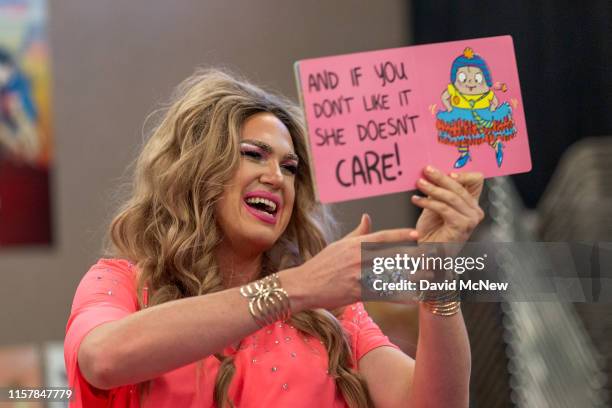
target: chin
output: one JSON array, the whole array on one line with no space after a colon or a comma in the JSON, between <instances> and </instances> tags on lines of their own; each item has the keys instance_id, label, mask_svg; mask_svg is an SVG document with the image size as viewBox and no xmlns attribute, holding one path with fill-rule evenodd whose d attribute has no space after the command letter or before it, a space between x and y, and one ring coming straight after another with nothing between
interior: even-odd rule
<instances>
[{"instance_id":1,"label":"chin","mask_svg":"<svg viewBox=\"0 0 612 408\"><path fill-rule=\"evenodd\" d=\"M244 234L242 241L246 243L246 241L251 248L256 248L262 252L268 250L273 247L282 235L286 228L284 220L282 218L277 220L278 224L273 226L254 219L249 219L247 224L243 224L244 226L243 232ZM245 214L247 218L251 218L251 214Z\"/></svg>"},{"instance_id":2,"label":"chin","mask_svg":"<svg viewBox=\"0 0 612 408\"><path fill-rule=\"evenodd\" d=\"M262 250L267 250L273 246L278 240L282 234L275 228L274 229L267 226L259 225L250 225L244 230L244 233L242 241L246 243L251 247L262 248Z\"/></svg>"},{"instance_id":3,"label":"chin","mask_svg":"<svg viewBox=\"0 0 612 408\"><path fill-rule=\"evenodd\" d=\"M273 247L277 241L277 237L269 237L260 235L256 235L258 236L246 237L244 241L251 249L255 249L259 252L263 252L267 251Z\"/></svg>"}]
</instances>

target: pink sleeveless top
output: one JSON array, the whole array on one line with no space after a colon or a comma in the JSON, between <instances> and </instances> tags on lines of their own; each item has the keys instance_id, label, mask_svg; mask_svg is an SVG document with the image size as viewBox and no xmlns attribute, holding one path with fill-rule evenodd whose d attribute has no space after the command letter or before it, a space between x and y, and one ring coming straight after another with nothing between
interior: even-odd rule
<instances>
[{"instance_id":1,"label":"pink sleeveless top","mask_svg":"<svg viewBox=\"0 0 612 408\"><path fill-rule=\"evenodd\" d=\"M318 339L300 332L289 324L278 322L260 329L244 339L237 350L230 346L223 351L225 355L233 354L236 369L228 393L234 404L241 407L279 406L306 407L343 407L347 406L332 377L327 374L327 351ZM136 294L135 269L128 261L116 259L100 259L85 275L77 288L66 330L64 353L69 386L73 388L73 399L69 407L139 407L136 385L125 385L102 393L89 385L80 372L77 359L79 345L89 331L101 324L119 319L139 310ZM213 355L202 360L203 369L198 373L196 362L171 371L152 380L151 391L144 401L143 407L213 407L213 393L215 379L220 363ZM398 347L390 342L368 315L360 301L346 307L340 321L349 336L354 361L358 362L368 351L381 346Z\"/></svg>"}]
</instances>

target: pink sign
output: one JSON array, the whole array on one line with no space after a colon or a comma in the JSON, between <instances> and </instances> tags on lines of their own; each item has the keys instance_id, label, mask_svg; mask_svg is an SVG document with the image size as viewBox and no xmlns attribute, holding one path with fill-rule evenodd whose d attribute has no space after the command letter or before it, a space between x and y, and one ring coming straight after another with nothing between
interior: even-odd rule
<instances>
[{"instance_id":1,"label":"pink sign","mask_svg":"<svg viewBox=\"0 0 612 408\"><path fill-rule=\"evenodd\" d=\"M487 178L531 171L531 160L513 43L510 36L495 37L400 48L302 60L295 64L298 87L306 117L318 197L321 202L336 202L415 189L423 167L430 163L446 172L479 171Z\"/></svg>"}]
</instances>

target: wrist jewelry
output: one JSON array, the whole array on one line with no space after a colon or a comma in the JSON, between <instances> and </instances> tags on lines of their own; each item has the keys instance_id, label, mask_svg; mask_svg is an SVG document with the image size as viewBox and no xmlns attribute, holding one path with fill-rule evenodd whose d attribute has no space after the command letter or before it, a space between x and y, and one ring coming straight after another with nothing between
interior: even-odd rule
<instances>
[{"instance_id":1,"label":"wrist jewelry","mask_svg":"<svg viewBox=\"0 0 612 408\"><path fill-rule=\"evenodd\" d=\"M272 274L254 282L245 285L240 288L240 293L245 297L249 299L249 310L255 321L262 327L266 326L279 320L285 321L289 320L291 312L288 293L282 288L277 273Z\"/></svg>"},{"instance_id":2,"label":"wrist jewelry","mask_svg":"<svg viewBox=\"0 0 612 408\"><path fill-rule=\"evenodd\" d=\"M457 313L460 309L460 300L459 291L453 290L448 291L424 292L421 293L421 301L427 310L436 315L445 316L451 316Z\"/></svg>"}]
</instances>

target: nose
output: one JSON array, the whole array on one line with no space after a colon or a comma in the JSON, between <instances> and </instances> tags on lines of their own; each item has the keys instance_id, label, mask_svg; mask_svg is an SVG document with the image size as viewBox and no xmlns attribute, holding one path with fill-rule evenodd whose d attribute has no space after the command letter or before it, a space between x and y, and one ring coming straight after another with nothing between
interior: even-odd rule
<instances>
[{"instance_id":1,"label":"nose","mask_svg":"<svg viewBox=\"0 0 612 408\"><path fill-rule=\"evenodd\" d=\"M260 177L260 181L264 184L270 185L275 188L281 188L284 178L280 165L275 160L271 160L265 170Z\"/></svg>"}]
</instances>

